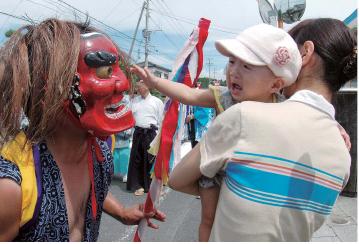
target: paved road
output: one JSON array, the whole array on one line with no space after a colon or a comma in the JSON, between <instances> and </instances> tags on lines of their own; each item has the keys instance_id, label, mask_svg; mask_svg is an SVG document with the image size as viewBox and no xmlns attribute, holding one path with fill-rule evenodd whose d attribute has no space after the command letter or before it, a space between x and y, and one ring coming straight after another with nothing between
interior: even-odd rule
<instances>
[{"instance_id":1,"label":"paved road","mask_svg":"<svg viewBox=\"0 0 359 244\"><path fill-rule=\"evenodd\" d=\"M199 240L197 236L200 217L200 200L192 196L173 191L168 188L163 189L165 193L160 200L160 209L167 214L167 222L165 223L156 222L160 225L160 230L152 230L148 228L144 236L143 241L184 241L191 242ZM101 222L99 241L103 242L118 241L132 241L136 227L132 226L125 226L106 214L103 214L103 218ZM125 184L121 182L117 177L113 181L110 191L126 206L136 203L144 202L145 196L137 197L130 193L126 192L125 188Z\"/></svg>"},{"instance_id":2,"label":"paved road","mask_svg":"<svg viewBox=\"0 0 359 244\"><path fill-rule=\"evenodd\" d=\"M159 223L161 229L155 230L147 229L143 241L153 242L162 241L194 242L198 240L197 233L197 229L199 225L200 215L200 200L189 195L176 192L165 187L165 194L161 199L160 209L167 214L167 219L166 223ZM312 241L319 242L353 242L357 241L357 198L340 197L331 215L326 222L313 236ZM100 229L99 241L104 242L132 241L136 227L132 226L125 226L104 213ZM124 183L115 178L110 191L127 206L144 201L145 197L137 197L130 193L126 192Z\"/></svg>"}]
</instances>

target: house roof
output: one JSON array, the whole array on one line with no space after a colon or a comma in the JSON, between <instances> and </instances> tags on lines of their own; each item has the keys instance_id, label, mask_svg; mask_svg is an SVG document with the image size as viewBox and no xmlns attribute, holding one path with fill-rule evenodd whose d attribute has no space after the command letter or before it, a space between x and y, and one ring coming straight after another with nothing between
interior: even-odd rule
<instances>
[{"instance_id":1,"label":"house roof","mask_svg":"<svg viewBox=\"0 0 359 244\"><path fill-rule=\"evenodd\" d=\"M167 72L170 73L171 71L171 69L169 69L160 65L154 63L149 61L148 63L148 67L151 68L153 67ZM137 66L144 67L144 63L146 62L141 62L136 64L139 65Z\"/></svg>"}]
</instances>

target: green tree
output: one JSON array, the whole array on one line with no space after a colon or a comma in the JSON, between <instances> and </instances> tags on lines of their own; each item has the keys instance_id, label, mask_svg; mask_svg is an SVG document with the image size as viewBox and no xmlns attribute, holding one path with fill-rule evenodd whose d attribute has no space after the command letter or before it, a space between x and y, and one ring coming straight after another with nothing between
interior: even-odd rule
<instances>
[{"instance_id":1,"label":"green tree","mask_svg":"<svg viewBox=\"0 0 359 244\"><path fill-rule=\"evenodd\" d=\"M208 88L208 87L210 83L210 81L208 77L202 77L198 79L198 81L196 82L201 84L201 88Z\"/></svg>"},{"instance_id":2,"label":"green tree","mask_svg":"<svg viewBox=\"0 0 359 244\"><path fill-rule=\"evenodd\" d=\"M220 85L223 86L227 86L227 84L226 80L220 80Z\"/></svg>"},{"instance_id":3,"label":"green tree","mask_svg":"<svg viewBox=\"0 0 359 244\"><path fill-rule=\"evenodd\" d=\"M8 38L12 36L11 35L16 31L12 29L9 29L9 30L5 32L5 36Z\"/></svg>"}]
</instances>

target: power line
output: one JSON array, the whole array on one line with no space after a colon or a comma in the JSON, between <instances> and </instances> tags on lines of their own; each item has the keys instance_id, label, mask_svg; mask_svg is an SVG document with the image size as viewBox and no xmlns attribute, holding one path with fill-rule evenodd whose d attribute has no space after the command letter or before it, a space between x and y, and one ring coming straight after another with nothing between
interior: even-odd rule
<instances>
[{"instance_id":1,"label":"power line","mask_svg":"<svg viewBox=\"0 0 359 244\"><path fill-rule=\"evenodd\" d=\"M198 23L194 23L196 22L193 20L186 20L185 18L176 16L171 16L167 14L157 10L153 9L151 10L163 16L170 18L175 19L184 23L197 26ZM213 30L226 33L233 34L238 34L238 33L223 29L224 28L220 28L214 27L216 25L211 25L211 30Z\"/></svg>"},{"instance_id":2,"label":"power line","mask_svg":"<svg viewBox=\"0 0 359 244\"><path fill-rule=\"evenodd\" d=\"M104 23L105 22L100 21L86 13L69 4L62 0L57 0L57 2L52 2L48 0L43 0L57 8L60 7L65 9L68 10L74 14L76 19L77 13L79 13L89 18L111 30L115 31L120 34L118 35L109 34L109 35L114 36L121 38L126 41L130 41L128 40L132 38L124 33L123 33L117 29ZM49 9L57 13L57 9L54 9L48 6L32 0L25 0L39 6ZM139 42L139 39L135 41Z\"/></svg>"},{"instance_id":3,"label":"power line","mask_svg":"<svg viewBox=\"0 0 359 244\"><path fill-rule=\"evenodd\" d=\"M108 20L107 19L116 9L122 2L122 0L119 0L117 4L113 7L112 6L111 10L106 16L103 20L106 21L104 20Z\"/></svg>"},{"instance_id":4,"label":"power line","mask_svg":"<svg viewBox=\"0 0 359 244\"><path fill-rule=\"evenodd\" d=\"M175 44L177 43L175 43L169 38L165 32L161 31L161 32L164 36L175 48L179 49L179 47ZM155 19L151 18L150 19L154 24L158 26L158 24L154 22L154 20Z\"/></svg>"},{"instance_id":5,"label":"power line","mask_svg":"<svg viewBox=\"0 0 359 244\"><path fill-rule=\"evenodd\" d=\"M137 11L142 9L142 7L138 8L137 7L134 11L129 13L129 14L117 21L115 22L120 23L125 20L129 17L133 15L134 15L135 11L136 13Z\"/></svg>"},{"instance_id":6,"label":"power line","mask_svg":"<svg viewBox=\"0 0 359 244\"><path fill-rule=\"evenodd\" d=\"M146 3L144 2L142 6L139 18L137 22L136 27L133 38L132 40L130 49L128 54L130 58L132 57L132 53L134 46L135 39L136 37L140 22L141 22L142 17L144 9L145 9Z\"/></svg>"},{"instance_id":7,"label":"power line","mask_svg":"<svg viewBox=\"0 0 359 244\"><path fill-rule=\"evenodd\" d=\"M68 6L78 12L84 15L85 16L89 16L87 17L101 24L109 29L113 30L119 33L121 35L118 37L123 36L120 38L126 39L124 40L129 41L133 38L128 35L109 25L93 17L92 17L88 14L87 14L73 6L69 4L62 0L57 0L57 1L62 3ZM136 39L135 41L140 42L140 41Z\"/></svg>"},{"instance_id":8,"label":"power line","mask_svg":"<svg viewBox=\"0 0 359 244\"><path fill-rule=\"evenodd\" d=\"M1 14L14 18L25 21L31 23L33 22L30 20L30 19L19 16L17 16L4 12L0 11L0 15Z\"/></svg>"},{"instance_id":9,"label":"power line","mask_svg":"<svg viewBox=\"0 0 359 244\"><path fill-rule=\"evenodd\" d=\"M57 10L43 4L32 0L26 0L26 1L34 4L48 9L53 11L57 13Z\"/></svg>"},{"instance_id":10,"label":"power line","mask_svg":"<svg viewBox=\"0 0 359 244\"><path fill-rule=\"evenodd\" d=\"M181 29L179 23L181 22L175 21L173 19L169 19L168 18L167 23L172 26L174 31L177 32L177 33L181 39L182 38L185 42L186 39L182 36L184 36L186 32L183 27ZM164 8L162 4L158 4L158 6L156 3L157 8L161 8L166 13L169 15L171 15L171 13L170 13L165 9ZM159 1L159 0L157 2L161 3Z\"/></svg>"},{"instance_id":11,"label":"power line","mask_svg":"<svg viewBox=\"0 0 359 244\"><path fill-rule=\"evenodd\" d=\"M20 0L16 5L12 11L10 12L15 13L16 10L23 0ZM0 28L1 31L4 27L10 16L7 16L6 20L4 22ZM4 37L1 39L1 43L3 41Z\"/></svg>"},{"instance_id":12,"label":"power line","mask_svg":"<svg viewBox=\"0 0 359 244\"><path fill-rule=\"evenodd\" d=\"M31 0L25 0L31 3L53 11L57 13L58 8L66 9L67 10L71 12L75 15L75 19L78 15L76 14L81 14L88 17L90 19L95 21L95 23L101 24L101 25L106 27L106 29L114 31L118 34L117 35L108 33L110 36L114 36L122 39L127 42L130 42L131 37L122 32L115 28L106 24L103 22L87 14L73 6L61 0L57 0L57 2L52 2L48 0L43 0L55 7L56 9L50 7L50 6ZM6 15L21 20L32 23L36 23L39 21L35 21L30 18L21 17L4 12L0 12L0 14ZM135 41L139 43L141 43L141 41L136 39ZM62 11L63 14L66 11ZM126 45L122 45L120 46L124 46ZM121 43L124 44L126 43Z\"/></svg>"},{"instance_id":13,"label":"power line","mask_svg":"<svg viewBox=\"0 0 359 244\"><path fill-rule=\"evenodd\" d=\"M212 59L208 58L208 63L207 63L209 71L209 75L208 76L209 80L211 80L211 66L214 64L210 62L212 61L210 60Z\"/></svg>"},{"instance_id":14,"label":"power line","mask_svg":"<svg viewBox=\"0 0 359 244\"><path fill-rule=\"evenodd\" d=\"M73 16L77 17L76 12L71 9L68 7L56 2L53 2L53 0L42 0L56 8L52 10L56 12L56 14L59 13L63 15L69 16ZM69 13L65 13L66 9ZM50 7L44 6L45 8L49 8Z\"/></svg>"},{"instance_id":15,"label":"power line","mask_svg":"<svg viewBox=\"0 0 359 244\"><path fill-rule=\"evenodd\" d=\"M164 0L162 0L161 3L169 10L170 14L175 15L171 9L170 9ZM181 28L182 28L183 32L185 32L184 29L185 29L179 21L178 23ZM157 0L159 1L161 0Z\"/></svg>"}]
</instances>

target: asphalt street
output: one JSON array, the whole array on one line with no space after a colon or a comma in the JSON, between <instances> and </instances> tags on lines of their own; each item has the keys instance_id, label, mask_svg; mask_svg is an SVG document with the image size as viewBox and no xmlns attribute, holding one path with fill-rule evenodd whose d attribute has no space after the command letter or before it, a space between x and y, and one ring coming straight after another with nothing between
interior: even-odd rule
<instances>
[{"instance_id":1,"label":"asphalt street","mask_svg":"<svg viewBox=\"0 0 359 244\"><path fill-rule=\"evenodd\" d=\"M198 240L198 229L200 218L200 200L193 196L177 192L165 187L164 192L160 200L160 210L166 213L167 219L165 223L153 221L161 227L157 231L146 227L146 232L142 241L150 242L159 241L175 241L192 242ZM104 242L121 241L132 241L137 226L126 226L106 214L103 214L100 229L100 233L98 241ZM118 178L114 178L110 191L126 206L130 206L136 203L141 203L145 201L145 196L138 197L133 194L126 191L124 183Z\"/></svg>"}]
</instances>

